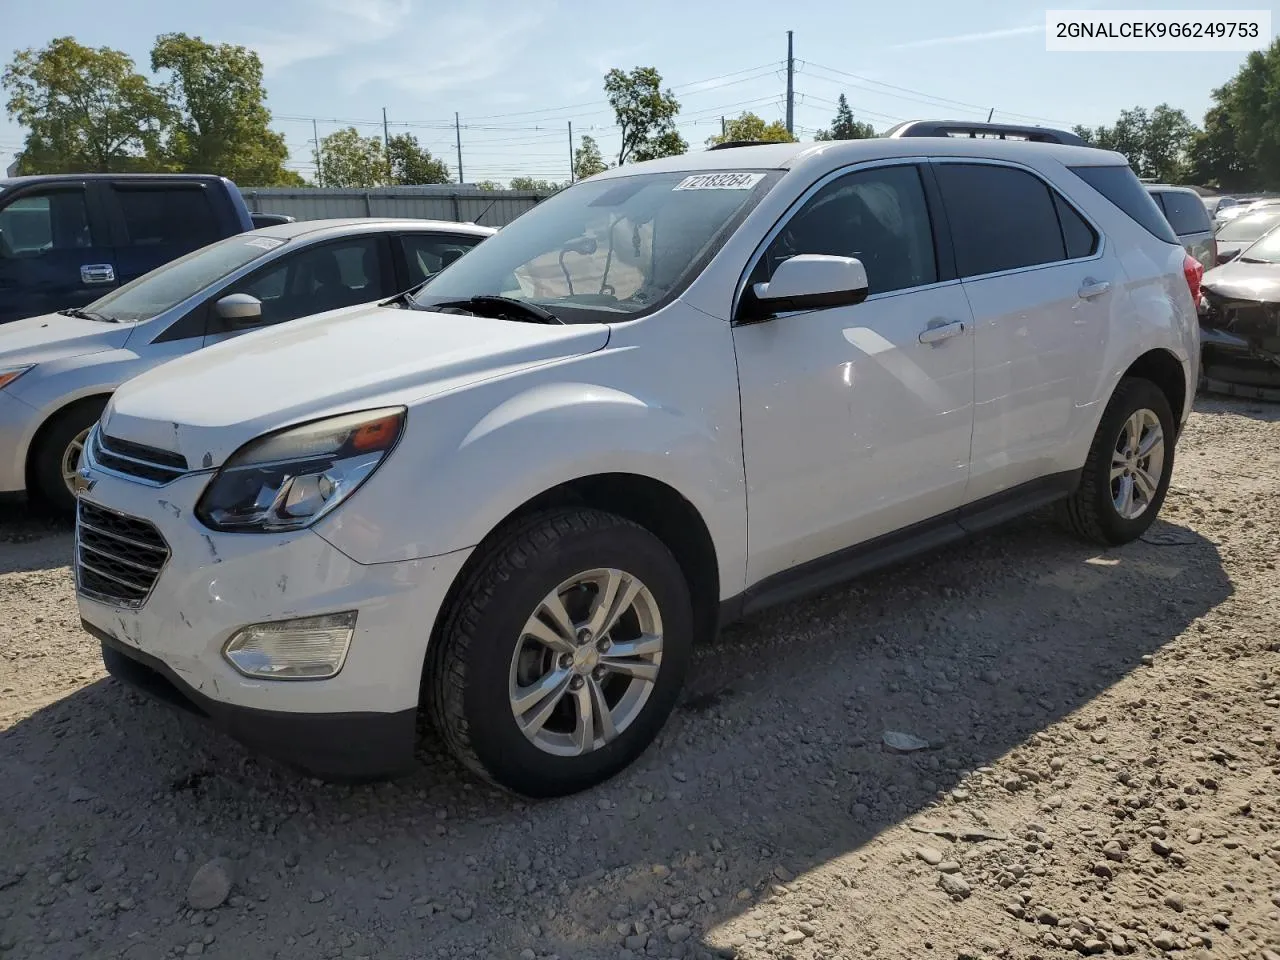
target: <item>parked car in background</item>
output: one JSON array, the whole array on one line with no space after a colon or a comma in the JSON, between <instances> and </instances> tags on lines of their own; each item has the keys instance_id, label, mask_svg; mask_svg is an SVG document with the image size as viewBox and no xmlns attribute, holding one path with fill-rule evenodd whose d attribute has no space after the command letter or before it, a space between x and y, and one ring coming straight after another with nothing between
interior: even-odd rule
<instances>
[{"instance_id":1,"label":"parked car in background","mask_svg":"<svg viewBox=\"0 0 1280 960\"><path fill-rule=\"evenodd\" d=\"M274 213L252 212L251 217L255 229L289 223L296 222L296 218L289 215Z\"/></svg>"},{"instance_id":2,"label":"parked car in background","mask_svg":"<svg viewBox=\"0 0 1280 960\"><path fill-rule=\"evenodd\" d=\"M28 176L0 180L0 323L84 305L165 263L215 241L253 228L251 216L237 187L224 177L196 175L77 174Z\"/></svg>"},{"instance_id":3,"label":"parked car in background","mask_svg":"<svg viewBox=\"0 0 1280 960\"><path fill-rule=\"evenodd\" d=\"M1280 224L1280 205L1269 205L1254 210L1230 221L1218 228L1215 238L1217 242L1217 264L1223 264L1232 260L1246 248Z\"/></svg>"},{"instance_id":4,"label":"parked car in background","mask_svg":"<svg viewBox=\"0 0 1280 960\"><path fill-rule=\"evenodd\" d=\"M290 223L229 237L166 264L82 308L15 321L0 328L0 492L27 490L38 503L67 516L74 508L72 483L86 436L113 391L126 380L161 363L250 331L354 304L378 300L419 285L496 231L491 228L435 221L359 219Z\"/></svg>"},{"instance_id":5,"label":"parked car in background","mask_svg":"<svg viewBox=\"0 0 1280 960\"><path fill-rule=\"evenodd\" d=\"M1280 225L1276 225L1229 262L1206 273L1203 280L1200 316L1202 351L1202 386L1211 391L1274 401L1280 400Z\"/></svg>"},{"instance_id":6,"label":"parked car in background","mask_svg":"<svg viewBox=\"0 0 1280 960\"><path fill-rule=\"evenodd\" d=\"M579 791L618 772L645 751L677 703L694 646L723 622L993 526L1056 500L1069 529L1112 546L1138 539L1156 518L1170 482L1176 441L1190 410L1198 351L1195 302L1202 273L1120 154L1056 143L908 136L714 149L609 169L551 196L404 299L332 313L176 360L133 379L114 395L86 446L75 566L81 616L114 676L187 705L250 744L325 776L379 776L412 766L419 707L430 711L443 741L470 770L517 793L545 796Z\"/></svg>"},{"instance_id":7,"label":"parked car in background","mask_svg":"<svg viewBox=\"0 0 1280 960\"><path fill-rule=\"evenodd\" d=\"M1226 196L1207 196L1201 198L1207 212L1211 218L1216 218L1220 211L1224 211L1238 204L1236 197Z\"/></svg>"},{"instance_id":8,"label":"parked car in background","mask_svg":"<svg viewBox=\"0 0 1280 960\"><path fill-rule=\"evenodd\" d=\"M1184 248L1207 270L1212 268L1217 262L1217 250L1211 218L1199 194L1190 188L1163 184L1145 184L1145 187L1167 219Z\"/></svg>"}]
</instances>

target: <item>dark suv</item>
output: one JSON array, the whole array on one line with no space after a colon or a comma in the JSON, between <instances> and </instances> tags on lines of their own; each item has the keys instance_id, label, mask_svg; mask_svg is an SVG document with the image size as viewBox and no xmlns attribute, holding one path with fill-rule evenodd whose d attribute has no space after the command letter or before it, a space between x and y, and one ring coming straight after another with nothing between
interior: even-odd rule
<instances>
[{"instance_id":1,"label":"dark suv","mask_svg":"<svg viewBox=\"0 0 1280 960\"><path fill-rule=\"evenodd\" d=\"M253 228L249 212L236 186L222 177L198 175L73 174L0 179L0 323L85 305L112 289L200 247Z\"/></svg>"}]
</instances>

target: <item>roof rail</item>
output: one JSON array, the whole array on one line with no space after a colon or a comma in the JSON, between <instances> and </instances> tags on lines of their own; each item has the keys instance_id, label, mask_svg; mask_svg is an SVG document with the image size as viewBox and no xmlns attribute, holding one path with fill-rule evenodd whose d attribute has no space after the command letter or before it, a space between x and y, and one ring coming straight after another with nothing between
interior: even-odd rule
<instances>
[{"instance_id":1,"label":"roof rail","mask_svg":"<svg viewBox=\"0 0 1280 960\"><path fill-rule=\"evenodd\" d=\"M709 151L714 150L727 149L748 146L766 145L772 141L746 140L736 140L734 141L727 141L719 143L707 148Z\"/></svg>"},{"instance_id":2,"label":"roof rail","mask_svg":"<svg viewBox=\"0 0 1280 960\"><path fill-rule=\"evenodd\" d=\"M914 120L902 122L889 129L883 136L890 138L917 137L967 137L971 138L988 137L1002 139L1023 139L1034 142L1052 143L1087 147L1087 142L1074 133L1046 127L963 121Z\"/></svg>"}]
</instances>

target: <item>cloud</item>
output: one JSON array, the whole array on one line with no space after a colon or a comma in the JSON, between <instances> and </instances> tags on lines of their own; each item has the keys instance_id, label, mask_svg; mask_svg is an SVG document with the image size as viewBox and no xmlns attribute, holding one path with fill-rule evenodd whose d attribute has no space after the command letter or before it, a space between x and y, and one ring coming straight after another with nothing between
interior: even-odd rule
<instances>
[{"instance_id":1,"label":"cloud","mask_svg":"<svg viewBox=\"0 0 1280 960\"><path fill-rule=\"evenodd\" d=\"M268 76L304 62L347 52L358 46L382 43L394 37L413 21L414 0L361 0L357 3L340 0L307 0L291 19L296 24L287 31L257 31L251 35L249 45L258 52Z\"/></svg>"},{"instance_id":2,"label":"cloud","mask_svg":"<svg viewBox=\"0 0 1280 960\"><path fill-rule=\"evenodd\" d=\"M948 45L955 45L977 43L1044 32L1045 28L1044 23L1002 29L962 34L919 40L893 45L890 49L909 49Z\"/></svg>"}]
</instances>

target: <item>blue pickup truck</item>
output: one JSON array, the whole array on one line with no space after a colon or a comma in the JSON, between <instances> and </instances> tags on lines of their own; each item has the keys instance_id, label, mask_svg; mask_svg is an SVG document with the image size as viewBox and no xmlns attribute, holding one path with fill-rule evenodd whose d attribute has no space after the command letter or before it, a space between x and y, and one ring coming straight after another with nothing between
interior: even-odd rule
<instances>
[{"instance_id":1,"label":"blue pickup truck","mask_svg":"<svg viewBox=\"0 0 1280 960\"><path fill-rule=\"evenodd\" d=\"M211 175L99 174L73 174L0 178L0 323L84 306L111 290L169 261L222 238L253 229L252 217L237 187L227 179Z\"/></svg>"}]
</instances>

